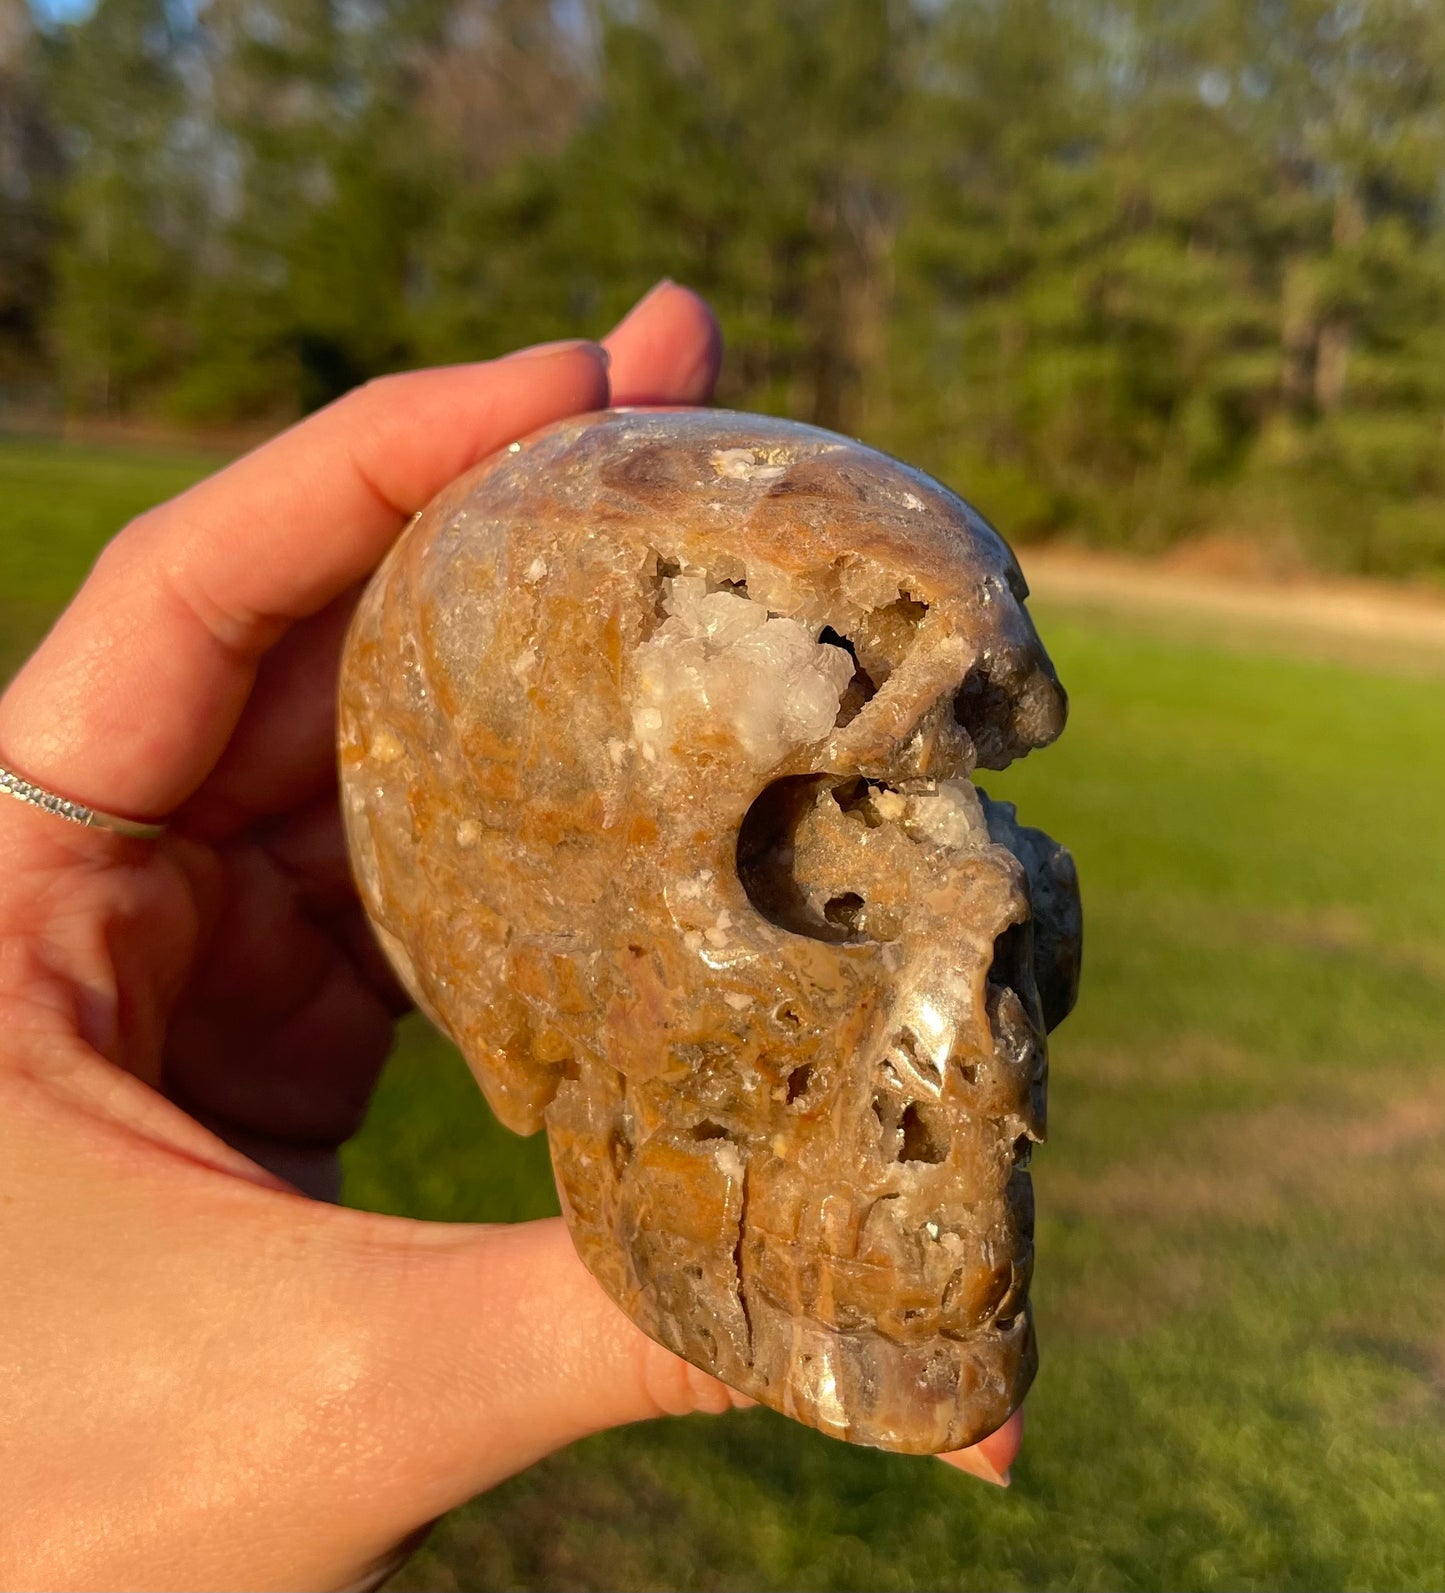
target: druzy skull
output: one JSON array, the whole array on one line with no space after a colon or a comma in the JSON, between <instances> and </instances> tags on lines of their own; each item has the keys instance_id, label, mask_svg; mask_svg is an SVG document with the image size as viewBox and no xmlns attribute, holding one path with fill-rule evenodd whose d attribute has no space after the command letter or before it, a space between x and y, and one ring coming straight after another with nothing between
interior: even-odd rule
<instances>
[{"instance_id":1,"label":"druzy skull","mask_svg":"<svg viewBox=\"0 0 1445 1593\"><path fill-rule=\"evenodd\" d=\"M1027 1295L1032 1263L1031 1146L1044 1136L1045 1033L1073 1004L1079 949L1079 901L1069 855L970 781L1059 735L1066 700L1023 605L1025 585L1008 547L972 509L933 480L859 444L800 424L720 411L616 411L558 424L488 461L441 495L405 534L363 597L346 647L340 711L344 808L361 894L390 958L417 1001L460 1045L500 1119L523 1134L545 1125L567 1218L580 1255L613 1298L649 1334L737 1388L838 1438L916 1453L966 1446L998 1426L1021 1399L1037 1364Z\"/></svg>"}]
</instances>

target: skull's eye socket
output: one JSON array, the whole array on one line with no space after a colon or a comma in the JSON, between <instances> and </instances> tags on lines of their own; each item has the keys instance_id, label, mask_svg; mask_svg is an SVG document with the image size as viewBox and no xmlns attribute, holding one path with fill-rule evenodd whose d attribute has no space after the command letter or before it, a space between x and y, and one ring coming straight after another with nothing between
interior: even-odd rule
<instances>
[{"instance_id":1,"label":"skull's eye socket","mask_svg":"<svg viewBox=\"0 0 1445 1593\"><path fill-rule=\"evenodd\" d=\"M795 839L800 822L813 806L825 777L806 775L783 778L770 784L752 804L740 828L736 854L739 878L753 906L770 922L795 934L838 944L854 938L853 923L865 904L852 893L830 899L821 916L807 900L795 877Z\"/></svg>"},{"instance_id":2,"label":"skull's eye socket","mask_svg":"<svg viewBox=\"0 0 1445 1593\"><path fill-rule=\"evenodd\" d=\"M880 1129L880 1144L885 1160L906 1163L940 1164L947 1160L952 1144L946 1114L930 1103L906 1100L890 1090L874 1096L872 1110Z\"/></svg>"}]
</instances>

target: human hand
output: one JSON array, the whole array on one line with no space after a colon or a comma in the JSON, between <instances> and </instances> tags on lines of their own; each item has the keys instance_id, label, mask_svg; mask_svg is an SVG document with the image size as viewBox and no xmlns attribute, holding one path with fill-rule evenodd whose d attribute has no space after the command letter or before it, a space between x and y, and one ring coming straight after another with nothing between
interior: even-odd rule
<instances>
[{"instance_id":1,"label":"human hand","mask_svg":"<svg viewBox=\"0 0 1445 1593\"><path fill-rule=\"evenodd\" d=\"M335 1151L361 1119L402 1002L365 929L347 874L335 798L333 703L339 642L359 587L412 512L476 460L543 423L610 403L707 401L720 353L714 322L694 295L668 285L649 295L605 344L559 344L494 362L392 377L359 390L124 530L0 704L0 760L50 789L114 812L171 815L165 839L146 843L72 825L14 802L0 804L0 1364L8 1373L0 1423L0 1582L31 1587L336 1587L373 1585L412 1533L437 1515L584 1433L664 1413L726 1410L737 1396L643 1337L583 1270L559 1221L493 1228L422 1224L350 1211L303 1196L335 1190ZM954 1462L983 1475L1005 1473L1018 1446L1018 1419Z\"/></svg>"}]
</instances>

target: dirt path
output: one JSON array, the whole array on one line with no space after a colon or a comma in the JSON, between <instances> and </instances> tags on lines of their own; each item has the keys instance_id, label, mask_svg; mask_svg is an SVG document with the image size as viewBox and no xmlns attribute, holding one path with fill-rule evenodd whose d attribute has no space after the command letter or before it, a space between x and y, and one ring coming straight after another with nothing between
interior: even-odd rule
<instances>
[{"instance_id":1,"label":"dirt path","mask_svg":"<svg viewBox=\"0 0 1445 1593\"><path fill-rule=\"evenodd\" d=\"M1298 579L1256 581L1104 555L1024 548L1019 556L1034 596L1042 603L1103 609L1157 625L1161 619L1183 624L1195 635L1239 643L1274 644L1398 668L1416 668L1432 674L1445 670L1445 593L1364 581Z\"/></svg>"}]
</instances>

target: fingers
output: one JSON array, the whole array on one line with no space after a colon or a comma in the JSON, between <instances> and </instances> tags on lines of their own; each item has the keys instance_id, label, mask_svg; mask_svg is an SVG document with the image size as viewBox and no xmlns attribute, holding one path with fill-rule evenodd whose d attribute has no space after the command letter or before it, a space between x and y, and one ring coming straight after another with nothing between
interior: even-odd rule
<instances>
[{"instance_id":1,"label":"fingers","mask_svg":"<svg viewBox=\"0 0 1445 1593\"><path fill-rule=\"evenodd\" d=\"M705 301L687 289L664 278L624 319L603 342L611 357L611 402L616 405L668 404L704 404L710 400L721 362L722 342L718 325Z\"/></svg>"},{"instance_id":2,"label":"fingers","mask_svg":"<svg viewBox=\"0 0 1445 1593\"><path fill-rule=\"evenodd\" d=\"M214 843L234 835L261 817L291 812L324 795L334 796L336 785L336 707L338 670L345 634L361 588L353 586L313 617L293 627L260 661L249 698L216 767L175 817L187 836Z\"/></svg>"},{"instance_id":3,"label":"fingers","mask_svg":"<svg viewBox=\"0 0 1445 1593\"><path fill-rule=\"evenodd\" d=\"M530 350L501 361L388 377L358 390L132 525L108 548L78 597L0 703L0 744L8 763L68 796L122 813L151 816L172 811L212 769L249 695L257 659L294 620L317 612L371 571L406 518L452 478L506 442L560 417L603 406L608 396L605 355L595 344L570 344Z\"/></svg>"},{"instance_id":4,"label":"fingers","mask_svg":"<svg viewBox=\"0 0 1445 1593\"><path fill-rule=\"evenodd\" d=\"M334 777L334 719L336 663L352 601L347 594L312 619L297 627L264 661L232 743L186 814L187 830L210 837L231 833L258 815L271 814L304 799ZM707 305L692 291L665 280L652 290L603 342L611 360L609 400L614 403L702 403L709 399L722 353L718 327Z\"/></svg>"},{"instance_id":5,"label":"fingers","mask_svg":"<svg viewBox=\"0 0 1445 1593\"><path fill-rule=\"evenodd\" d=\"M609 386L603 352L591 344L552 345L491 363L392 376L362 388L132 525L107 550L80 595L0 703L0 745L9 761L35 780L102 808L142 816L170 813L212 772L251 695L258 660L294 620L318 615L370 572L405 521L446 483L504 443L562 416L615 403L693 403L707 401L722 351L716 324L704 303L688 290L665 281L637 306L606 340L614 371ZM318 636L298 641L292 668L267 670L241 725L249 745L220 768L202 806L207 827L279 810L314 788L314 770L330 763L328 711L339 606L317 620Z\"/></svg>"},{"instance_id":6,"label":"fingers","mask_svg":"<svg viewBox=\"0 0 1445 1593\"><path fill-rule=\"evenodd\" d=\"M26 1586L195 1588L349 1586L422 1523L569 1440L600 1427L671 1411L727 1409L728 1393L643 1339L584 1271L558 1221L509 1230L441 1229L317 1205L222 1171L226 1159L206 1153L201 1132L115 1070L76 1059L65 1075L0 1077L0 1142L17 1198L0 1204L0 1360L26 1367L0 1429L0 1462Z\"/></svg>"},{"instance_id":7,"label":"fingers","mask_svg":"<svg viewBox=\"0 0 1445 1593\"><path fill-rule=\"evenodd\" d=\"M294 631L265 658L249 703L224 758L186 813L186 824L209 836L233 830L259 814L268 814L305 798L335 776L336 666L352 601L348 593ZM610 357L610 402L615 403L707 403L722 355L722 340L714 318L701 297L673 282L660 282L603 340Z\"/></svg>"},{"instance_id":8,"label":"fingers","mask_svg":"<svg viewBox=\"0 0 1445 1593\"><path fill-rule=\"evenodd\" d=\"M1004 1488L1010 1486L1010 1470L1021 1447L1024 1428L1024 1413L1021 1407L1009 1417L1005 1424L976 1445L937 1457L943 1462L982 1480Z\"/></svg>"}]
</instances>

